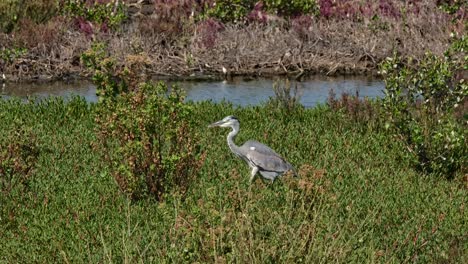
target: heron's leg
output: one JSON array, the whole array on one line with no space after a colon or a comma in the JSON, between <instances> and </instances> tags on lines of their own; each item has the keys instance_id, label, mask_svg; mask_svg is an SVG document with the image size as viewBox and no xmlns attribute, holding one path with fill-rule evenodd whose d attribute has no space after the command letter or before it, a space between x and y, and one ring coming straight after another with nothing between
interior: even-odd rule
<instances>
[{"instance_id":1,"label":"heron's leg","mask_svg":"<svg viewBox=\"0 0 468 264\"><path fill-rule=\"evenodd\" d=\"M250 183L252 183L255 178L256 173L257 175L258 169L257 167L253 167L251 172Z\"/></svg>"}]
</instances>

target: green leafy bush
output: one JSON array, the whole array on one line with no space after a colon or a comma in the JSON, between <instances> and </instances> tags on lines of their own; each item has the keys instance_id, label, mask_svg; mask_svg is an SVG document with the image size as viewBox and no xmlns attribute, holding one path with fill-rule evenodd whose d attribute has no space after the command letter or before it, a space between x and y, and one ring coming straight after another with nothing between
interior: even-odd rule
<instances>
[{"instance_id":1,"label":"green leafy bush","mask_svg":"<svg viewBox=\"0 0 468 264\"><path fill-rule=\"evenodd\" d=\"M15 29L19 21L25 18L29 19L38 24L44 23L56 15L58 11L57 0L39 0L35 1L23 0L6 0L4 1L0 1L0 31L7 33L9 33Z\"/></svg>"},{"instance_id":2,"label":"green leafy bush","mask_svg":"<svg viewBox=\"0 0 468 264\"><path fill-rule=\"evenodd\" d=\"M91 70L92 74L92 79L97 87L97 94L101 100L112 98L121 93L127 91L127 84L118 79L123 75L115 60L109 57L106 44L101 42L95 42L90 49L84 52L81 56L81 60L85 67Z\"/></svg>"},{"instance_id":3,"label":"green leafy bush","mask_svg":"<svg viewBox=\"0 0 468 264\"><path fill-rule=\"evenodd\" d=\"M318 6L316 0L295 0L291 1L279 0L264 0L267 10L279 13L285 15L297 15L313 13L316 14L318 13Z\"/></svg>"},{"instance_id":4,"label":"green leafy bush","mask_svg":"<svg viewBox=\"0 0 468 264\"><path fill-rule=\"evenodd\" d=\"M2 60L5 62L11 63L12 62L16 59L21 57L27 53L27 49L25 48L5 48L3 47L0 51L0 60Z\"/></svg>"},{"instance_id":5,"label":"green leafy bush","mask_svg":"<svg viewBox=\"0 0 468 264\"><path fill-rule=\"evenodd\" d=\"M191 123L187 121L192 112L192 106L185 103L182 91L175 87L170 88L161 82L157 84L143 81L146 79L138 74L144 67L145 61L143 56L128 56L124 65L117 65L113 59L106 57L103 44L96 44L93 49L85 53L82 58L86 65L94 71L93 79L96 84L100 98L100 102L97 108L97 127L96 132L101 143L95 145L102 149L112 174L122 191L135 199L151 196L161 201L167 193L174 193L185 194L204 161L203 154L197 144L197 136L191 128Z\"/></svg>"},{"instance_id":6,"label":"green leafy bush","mask_svg":"<svg viewBox=\"0 0 468 264\"><path fill-rule=\"evenodd\" d=\"M206 11L206 15L211 17L215 17L225 23L230 22L243 21L247 15L253 8L256 1L250 0L238 0L230 1L222 0L220 1L213 1L215 2L207 7Z\"/></svg>"},{"instance_id":7,"label":"green leafy bush","mask_svg":"<svg viewBox=\"0 0 468 264\"><path fill-rule=\"evenodd\" d=\"M459 111L466 111L465 107L468 91L467 81L461 76L466 72L468 63L467 48L467 38L463 37L454 43L450 49L446 52L444 57L439 57L428 53L423 60L418 63L416 67L412 67L411 61L406 62L400 57L387 58L381 65L381 72L385 76L386 90L386 96L383 101L383 105L387 111L389 122L388 126L394 128L397 135L407 143L408 150L415 156L419 168L426 172L430 172L438 174L443 174L450 177L460 169L466 166L467 146L466 113L462 113L461 118L457 118Z\"/></svg>"},{"instance_id":8,"label":"green leafy bush","mask_svg":"<svg viewBox=\"0 0 468 264\"><path fill-rule=\"evenodd\" d=\"M467 6L467 2L463 0L438 0L437 2L439 6L439 8L446 12L450 14L454 14L460 10L460 9L468 7Z\"/></svg>"},{"instance_id":9,"label":"green leafy bush","mask_svg":"<svg viewBox=\"0 0 468 264\"><path fill-rule=\"evenodd\" d=\"M78 26L80 30L88 34L92 33L92 28L89 27L89 23L99 24L101 28L105 30L108 28L115 29L126 19L125 6L121 1L110 0L108 1L94 1L90 4L88 1L76 0L63 0L61 3L60 8L63 14L68 17L75 18Z\"/></svg>"},{"instance_id":10,"label":"green leafy bush","mask_svg":"<svg viewBox=\"0 0 468 264\"><path fill-rule=\"evenodd\" d=\"M204 162L190 128L190 124L186 121L192 110L190 106L183 102L184 98L176 87L169 92L165 83L154 84L144 83L135 91L117 96L115 100L101 103L96 121L98 125L97 132L110 165L112 174L122 190L134 199L150 196L162 200L167 192L173 191L184 194L195 178L197 171Z\"/></svg>"}]
</instances>

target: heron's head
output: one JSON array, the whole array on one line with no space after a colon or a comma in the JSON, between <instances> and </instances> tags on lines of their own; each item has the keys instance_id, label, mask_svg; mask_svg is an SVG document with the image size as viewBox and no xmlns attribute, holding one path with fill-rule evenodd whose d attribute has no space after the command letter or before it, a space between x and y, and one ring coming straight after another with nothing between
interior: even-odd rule
<instances>
[{"instance_id":1,"label":"heron's head","mask_svg":"<svg viewBox=\"0 0 468 264\"><path fill-rule=\"evenodd\" d=\"M231 115L232 116L228 116L219 121L216 122L209 125L209 127L237 127L239 126L239 122L237 118L236 117Z\"/></svg>"}]
</instances>

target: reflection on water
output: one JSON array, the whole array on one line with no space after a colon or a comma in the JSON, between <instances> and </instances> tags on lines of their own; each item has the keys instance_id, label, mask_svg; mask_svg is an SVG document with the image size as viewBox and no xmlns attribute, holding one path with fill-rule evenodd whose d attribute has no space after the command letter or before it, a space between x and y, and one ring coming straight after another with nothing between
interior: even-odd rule
<instances>
[{"instance_id":1,"label":"reflection on water","mask_svg":"<svg viewBox=\"0 0 468 264\"><path fill-rule=\"evenodd\" d=\"M9 97L14 96L18 97L25 98L29 96L36 96L40 98L51 96L58 96L62 97L69 98L74 95L83 96L88 102L97 102L96 90L94 85L88 81L84 81L64 82L58 81L56 82L47 82L25 83L4 83L0 91L0 95L8 98Z\"/></svg>"},{"instance_id":2,"label":"reflection on water","mask_svg":"<svg viewBox=\"0 0 468 264\"><path fill-rule=\"evenodd\" d=\"M170 83L176 83L182 88L187 91L187 100L199 101L208 100L215 102L219 102L225 100L241 106L254 105L267 101L269 97L274 96L274 92L272 88L275 79L265 79L261 78L252 80L244 80L241 78L235 78L235 80L214 82L197 82L183 81ZM344 92L354 94L358 91L360 97L367 97L374 98L383 96L384 83L381 80L359 76L360 77L337 77L315 76L298 83L297 82L301 95L301 103L308 108L327 101L331 89L338 96ZM11 83L3 84L0 94L6 97L16 96L24 98L28 96L36 96L41 98L49 96L59 96L68 98L75 94L83 97L90 102L97 102L95 86L90 81L77 81L68 83L64 82L44 83L19 83L21 84Z\"/></svg>"}]
</instances>

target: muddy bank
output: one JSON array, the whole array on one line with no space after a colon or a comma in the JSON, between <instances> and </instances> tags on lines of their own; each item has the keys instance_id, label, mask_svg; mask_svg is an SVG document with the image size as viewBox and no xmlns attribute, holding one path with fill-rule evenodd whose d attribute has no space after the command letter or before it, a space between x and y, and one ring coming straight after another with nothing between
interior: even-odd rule
<instances>
[{"instance_id":1,"label":"muddy bank","mask_svg":"<svg viewBox=\"0 0 468 264\"><path fill-rule=\"evenodd\" d=\"M226 25L198 24L194 22L190 29L176 34L165 34L158 30L153 30L155 21L148 19L136 20L126 24L117 32L86 34L73 29L66 21L58 19L36 28L26 28L13 35L1 35L0 41L3 45L2 49L14 47L18 40L27 48L27 52L0 59L0 74L5 74L7 81L65 80L79 78L88 78L89 74L80 59L82 53L91 48L93 42L99 41L107 43L107 51L110 56L123 63L137 56L147 62L147 74L168 78L197 79L217 79L239 76L255 77L260 76L286 75L298 78L317 73L329 75L377 75L378 65L385 58L397 54L417 60L427 52L441 54L447 47L454 28L447 16L437 13L433 13L423 16L413 16L403 20L371 21L356 22L344 20L312 20L304 27L297 28L284 22L248 25Z\"/></svg>"}]
</instances>

